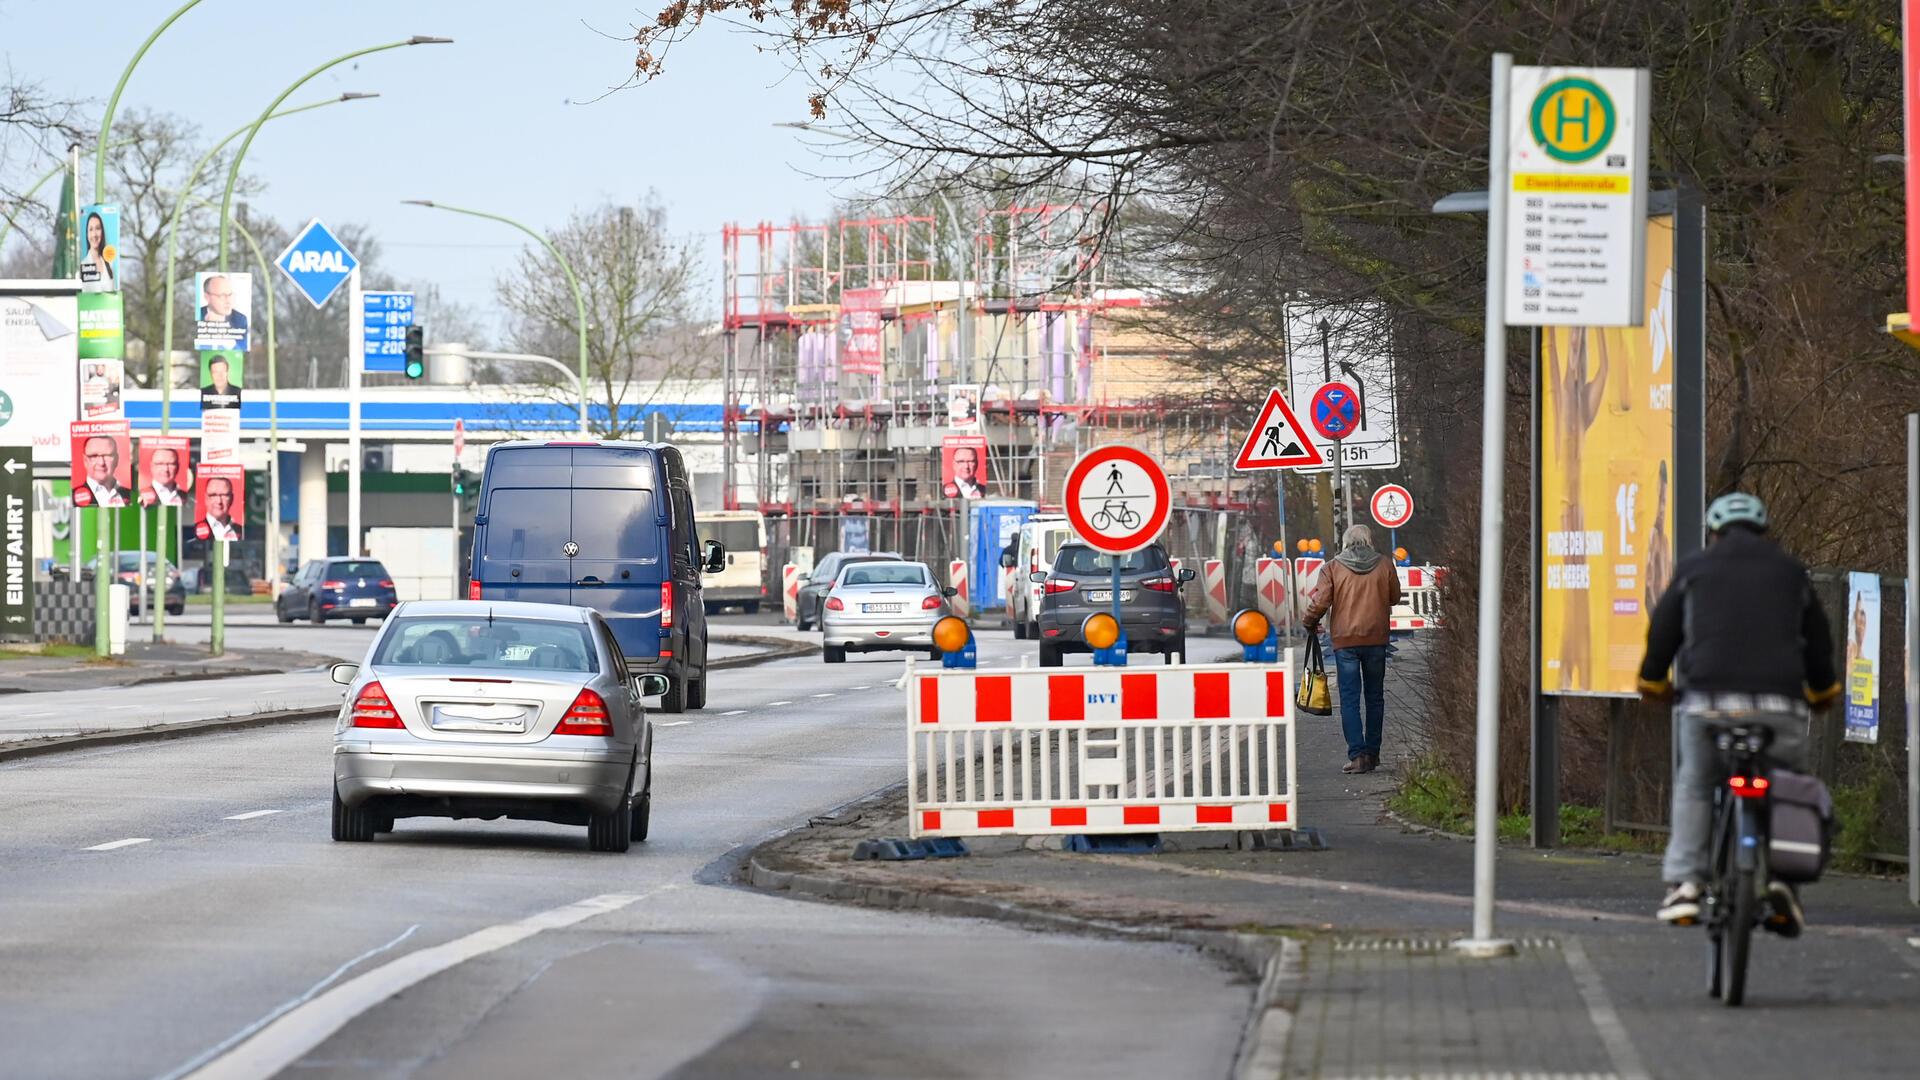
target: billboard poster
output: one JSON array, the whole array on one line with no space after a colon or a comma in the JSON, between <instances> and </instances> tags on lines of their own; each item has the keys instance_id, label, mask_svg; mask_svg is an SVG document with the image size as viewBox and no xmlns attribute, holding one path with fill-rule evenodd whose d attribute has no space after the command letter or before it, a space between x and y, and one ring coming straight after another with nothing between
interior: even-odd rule
<instances>
[{"instance_id":1,"label":"billboard poster","mask_svg":"<svg viewBox=\"0 0 1920 1080\"><path fill-rule=\"evenodd\" d=\"M80 369L80 392L81 418L87 420L115 419L124 417L123 395L124 373L124 361L116 359L81 360Z\"/></svg>"},{"instance_id":2,"label":"billboard poster","mask_svg":"<svg viewBox=\"0 0 1920 1080\"><path fill-rule=\"evenodd\" d=\"M87 205L80 210L81 228L76 238L78 249L78 273L83 293L116 293L119 289L120 210L116 207L107 205Z\"/></svg>"},{"instance_id":3,"label":"billboard poster","mask_svg":"<svg viewBox=\"0 0 1920 1080\"><path fill-rule=\"evenodd\" d=\"M1879 685L1881 593L1879 575L1872 573L1850 572L1845 622L1846 641L1844 682L1845 688L1845 741L1874 743L1878 741L1879 715Z\"/></svg>"},{"instance_id":4,"label":"billboard poster","mask_svg":"<svg viewBox=\"0 0 1920 1080\"><path fill-rule=\"evenodd\" d=\"M841 370L843 374L877 376L883 371L883 323L882 312L887 290L879 288L843 290L841 312L842 329Z\"/></svg>"},{"instance_id":5,"label":"billboard poster","mask_svg":"<svg viewBox=\"0 0 1920 1080\"><path fill-rule=\"evenodd\" d=\"M251 313L251 275L246 273L203 272L196 273L196 303L195 348L201 351L235 350L243 352L249 348L249 325Z\"/></svg>"},{"instance_id":6,"label":"billboard poster","mask_svg":"<svg viewBox=\"0 0 1920 1080\"><path fill-rule=\"evenodd\" d=\"M239 458L240 411L236 409L216 409L203 412L201 418L201 438L200 461L214 463L237 462Z\"/></svg>"},{"instance_id":7,"label":"billboard poster","mask_svg":"<svg viewBox=\"0 0 1920 1080\"><path fill-rule=\"evenodd\" d=\"M77 299L79 327L78 355L82 359L125 359L123 296L118 293L82 293Z\"/></svg>"},{"instance_id":8,"label":"billboard poster","mask_svg":"<svg viewBox=\"0 0 1920 1080\"><path fill-rule=\"evenodd\" d=\"M1673 488L1674 450L1674 224L1669 215L1647 220L1647 268L1643 327L1545 327L1540 330L1539 430L1541 691L1550 694L1634 697L1650 611L1672 577L1675 556Z\"/></svg>"},{"instance_id":9,"label":"billboard poster","mask_svg":"<svg viewBox=\"0 0 1920 1080\"><path fill-rule=\"evenodd\" d=\"M958 431L978 431L980 427L980 386L976 384L952 386L949 391L948 402L948 428Z\"/></svg>"},{"instance_id":10,"label":"billboard poster","mask_svg":"<svg viewBox=\"0 0 1920 1080\"><path fill-rule=\"evenodd\" d=\"M194 478L190 456L191 439L186 436L143 436L138 441L138 456L139 504L143 507L180 507L194 504Z\"/></svg>"},{"instance_id":11,"label":"billboard poster","mask_svg":"<svg viewBox=\"0 0 1920 1080\"><path fill-rule=\"evenodd\" d=\"M70 423L77 419L78 371L77 302L70 296L0 296L0 445L33 446L35 464L64 464L70 460Z\"/></svg>"},{"instance_id":12,"label":"billboard poster","mask_svg":"<svg viewBox=\"0 0 1920 1080\"><path fill-rule=\"evenodd\" d=\"M132 504L132 460L128 423L125 419L75 421L70 426L71 439L70 480L74 505L81 507L124 507Z\"/></svg>"},{"instance_id":13,"label":"billboard poster","mask_svg":"<svg viewBox=\"0 0 1920 1080\"><path fill-rule=\"evenodd\" d=\"M245 478L242 466L236 462L228 464L201 464L196 494L194 535L203 540L239 540L243 538Z\"/></svg>"},{"instance_id":14,"label":"billboard poster","mask_svg":"<svg viewBox=\"0 0 1920 1080\"><path fill-rule=\"evenodd\" d=\"M983 498L989 495L987 438L983 435L951 435L943 437L941 463L942 494L948 498Z\"/></svg>"},{"instance_id":15,"label":"billboard poster","mask_svg":"<svg viewBox=\"0 0 1920 1080\"><path fill-rule=\"evenodd\" d=\"M201 407L203 412L226 409L237 410L241 408L245 358L245 353L229 350L200 352L200 387Z\"/></svg>"}]
</instances>

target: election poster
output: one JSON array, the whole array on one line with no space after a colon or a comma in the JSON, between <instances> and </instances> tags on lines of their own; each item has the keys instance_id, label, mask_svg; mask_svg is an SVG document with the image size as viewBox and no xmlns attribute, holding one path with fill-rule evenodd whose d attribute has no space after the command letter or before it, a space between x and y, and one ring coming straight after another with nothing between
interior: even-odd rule
<instances>
[{"instance_id":1,"label":"election poster","mask_svg":"<svg viewBox=\"0 0 1920 1080\"><path fill-rule=\"evenodd\" d=\"M190 455L191 437L189 436L143 436L138 441L138 458L139 504L143 507L168 507L177 508L194 505L194 477Z\"/></svg>"},{"instance_id":2,"label":"election poster","mask_svg":"<svg viewBox=\"0 0 1920 1080\"><path fill-rule=\"evenodd\" d=\"M1542 327L1539 358L1540 622L1541 690L1547 694L1634 697L1650 612L1672 578L1675 556L1674 527L1674 224L1671 215L1647 220L1646 318L1643 327Z\"/></svg>"},{"instance_id":3,"label":"election poster","mask_svg":"<svg viewBox=\"0 0 1920 1080\"><path fill-rule=\"evenodd\" d=\"M194 535L203 540L243 540L245 479L243 467L238 462L227 464L202 464L197 486Z\"/></svg>"},{"instance_id":4,"label":"election poster","mask_svg":"<svg viewBox=\"0 0 1920 1080\"><path fill-rule=\"evenodd\" d=\"M1879 575L1853 571L1849 575L1848 599L1845 617L1846 648L1843 680L1845 699L1845 741L1872 743L1878 742L1881 590Z\"/></svg>"},{"instance_id":5,"label":"election poster","mask_svg":"<svg viewBox=\"0 0 1920 1080\"><path fill-rule=\"evenodd\" d=\"M957 431L979 431L981 387L975 383L950 387L948 399L948 428Z\"/></svg>"},{"instance_id":6,"label":"election poster","mask_svg":"<svg viewBox=\"0 0 1920 1080\"><path fill-rule=\"evenodd\" d=\"M83 293L77 298L79 322L79 358L84 359L125 359L123 296L117 293Z\"/></svg>"},{"instance_id":7,"label":"election poster","mask_svg":"<svg viewBox=\"0 0 1920 1080\"><path fill-rule=\"evenodd\" d=\"M201 440L200 461L210 463L237 463L239 459L240 423L240 411L236 409L215 409L203 411L201 418Z\"/></svg>"},{"instance_id":8,"label":"election poster","mask_svg":"<svg viewBox=\"0 0 1920 1080\"><path fill-rule=\"evenodd\" d=\"M245 353L231 350L200 352L200 384L201 406L203 412L215 410L237 410L241 408L245 358Z\"/></svg>"},{"instance_id":9,"label":"election poster","mask_svg":"<svg viewBox=\"0 0 1920 1080\"><path fill-rule=\"evenodd\" d=\"M80 402L82 419L91 420L114 419L124 417L123 391L124 381L124 361L117 359L92 359L80 361Z\"/></svg>"},{"instance_id":10,"label":"election poster","mask_svg":"<svg viewBox=\"0 0 1920 1080\"><path fill-rule=\"evenodd\" d=\"M988 443L985 435L951 435L943 437L942 454L942 494L948 498L982 498L988 496Z\"/></svg>"},{"instance_id":11,"label":"election poster","mask_svg":"<svg viewBox=\"0 0 1920 1080\"><path fill-rule=\"evenodd\" d=\"M125 507L132 503L132 460L128 422L124 419L75 421L70 426L71 452L70 479L74 506L82 507Z\"/></svg>"},{"instance_id":12,"label":"election poster","mask_svg":"<svg viewBox=\"0 0 1920 1080\"><path fill-rule=\"evenodd\" d=\"M79 257L77 263L82 291L86 293L113 293L119 290L119 268L120 212L117 207L106 205L87 205L80 210L82 227L76 237Z\"/></svg>"},{"instance_id":13,"label":"election poster","mask_svg":"<svg viewBox=\"0 0 1920 1080\"><path fill-rule=\"evenodd\" d=\"M251 312L251 275L247 273L197 272L196 279L195 349L202 351L234 350L244 352L249 348L249 328Z\"/></svg>"},{"instance_id":14,"label":"election poster","mask_svg":"<svg viewBox=\"0 0 1920 1080\"><path fill-rule=\"evenodd\" d=\"M883 308L887 290L878 288L865 289L845 289L842 294L842 343L840 368L843 374L877 376L883 371Z\"/></svg>"}]
</instances>

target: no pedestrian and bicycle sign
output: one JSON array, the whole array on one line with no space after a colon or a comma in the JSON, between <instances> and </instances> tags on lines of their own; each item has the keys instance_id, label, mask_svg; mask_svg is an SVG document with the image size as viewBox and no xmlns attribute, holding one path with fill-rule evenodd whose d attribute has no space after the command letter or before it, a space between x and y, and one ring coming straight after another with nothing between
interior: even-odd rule
<instances>
[{"instance_id":1,"label":"no pedestrian and bicycle sign","mask_svg":"<svg viewBox=\"0 0 1920 1080\"><path fill-rule=\"evenodd\" d=\"M317 308L322 307L359 266L357 260L317 217L300 231L274 262L288 277L299 292Z\"/></svg>"},{"instance_id":2,"label":"no pedestrian and bicycle sign","mask_svg":"<svg viewBox=\"0 0 1920 1080\"><path fill-rule=\"evenodd\" d=\"M1240 449L1234 464L1235 470L1246 471L1326 465L1326 460L1308 434L1279 390L1270 389L1267 400Z\"/></svg>"},{"instance_id":3,"label":"no pedestrian and bicycle sign","mask_svg":"<svg viewBox=\"0 0 1920 1080\"><path fill-rule=\"evenodd\" d=\"M1375 489L1370 502L1371 515L1379 526L1392 530L1404 527L1410 520L1413 513L1413 502L1409 490L1397 484L1387 484Z\"/></svg>"},{"instance_id":4,"label":"no pedestrian and bicycle sign","mask_svg":"<svg viewBox=\"0 0 1920 1080\"><path fill-rule=\"evenodd\" d=\"M1130 446L1108 445L1085 452L1070 468L1064 487L1064 507L1070 523L1082 540L1099 551L1120 555L1144 548L1162 532L1171 511L1171 487L1161 466L1147 454Z\"/></svg>"}]
</instances>

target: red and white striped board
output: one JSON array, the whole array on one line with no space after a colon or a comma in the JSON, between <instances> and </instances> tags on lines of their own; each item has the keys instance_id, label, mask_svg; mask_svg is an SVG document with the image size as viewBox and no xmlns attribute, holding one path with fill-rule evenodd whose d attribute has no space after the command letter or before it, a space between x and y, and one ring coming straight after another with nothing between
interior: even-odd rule
<instances>
[{"instance_id":1,"label":"red and white striped board","mask_svg":"<svg viewBox=\"0 0 1920 1080\"><path fill-rule=\"evenodd\" d=\"M1438 577L1437 568L1427 567L1396 567L1402 585L1402 600L1394 608L1390 617L1390 628L1399 632L1430 628L1440 624Z\"/></svg>"},{"instance_id":2,"label":"red and white striped board","mask_svg":"<svg viewBox=\"0 0 1920 1080\"><path fill-rule=\"evenodd\" d=\"M913 836L1266 829L1299 827L1295 785L1292 654L1280 665L1214 664L1141 669L912 673L908 700L910 825Z\"/></svg>"},{"instance_id":3,"label":"red and white striped board","mask_svg":"<svg viewBox=\"0 0 1920 1080\"><path fill-rule=\"evenodd\" d=\"M783 619L790 624L798 621L798 599L800 568L798 564L788 563L782 566L782 601Z\"/></svg>"},{"instance_id":4,"label":"red and white striped board","mask_svg":"<svg viewBox=\"0 0 1920 1080\"><path fill-rule=\"evenodd\" d=\"M949 575L950 585L958 591L949 601L953 613L963 618L970 617L972 610L968 564L963 560L956 559L949 562Z\"/></svg>"},{"instance_id":5,"label":"red and white striped board","mask_svg":"<svg viewBox=\"0 0 1920 1080\"><path fill-rule=\"evenodd\" d=\"M1282 617L1289 600L1289 562L1283 558L1263 557L1256 560L1257 609L1275 626L1291 621Z\"/></svg>"},{"instance_id":6,"label":"red and white striped board","mask_svg":"<svg viewBox=\"0 0 1920 1080\"><path fill-rule=\"evenodd\" d=\"M1312 593L1319 583L1321 572L1327 562L1324 558L1315 556L1293 559L1292 590L1295 618L1302 618L1312 603Z\"/></svg>"},{"instance_id":7,"label":"red and white striped board","mask_svg":"<svg viewBox=\"0 0 1920 1080\"><path fill-rule=\"evenodd\" d=\"M1203 582L1208 622L1212 626L1226 623L1229 617L1228 600L1225 572L1225 561L1218 559L1208 559L1203 561Z\"/></svg>"}]
</instances>

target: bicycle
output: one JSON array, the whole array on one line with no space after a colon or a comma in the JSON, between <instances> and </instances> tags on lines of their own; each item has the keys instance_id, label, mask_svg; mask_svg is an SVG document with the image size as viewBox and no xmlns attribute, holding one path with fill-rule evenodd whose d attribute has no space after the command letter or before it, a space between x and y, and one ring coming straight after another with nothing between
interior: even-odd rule
<instances>
[{"instance_id":1,"label":"bicycle","mask_svg":"<svg viewBox=\"0 0 1920 1080\"><path fill-rule=\"evenodd\" d=\"M1104 532L1117 525L1122 528L1134 528L1140 523L1140 515L1122 502L1110 500L1091 516L1091 524L1094 529Z\"/></svg>"},{"instance_id":2,"label":"bicycle","mask_svg":"<svg viewBox=\"0 0 1920 1080\"><path fill-rule=\"evenodd\" d=\"M1731 1008L1743 1003L1754 928L1764 923L1781 925L1791 917L1773 910L1770 899L1771 767L1765 751L1774 738L1768 726L1733 723L1717 729L1714 736L1726 780L1715 788L1711 878L1701 898L1702 917L1708 932L1708 992Z\"/></svg>"}]
</instances>

